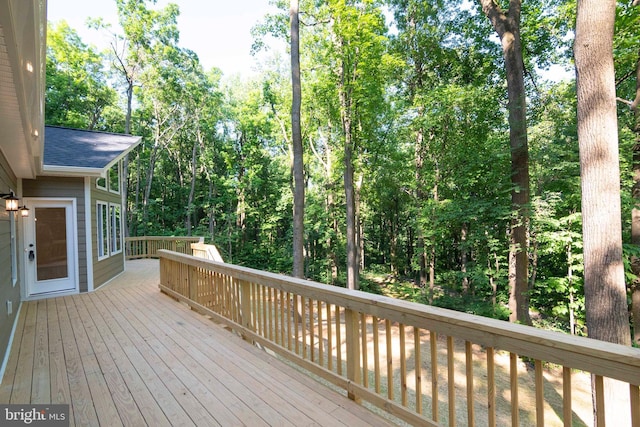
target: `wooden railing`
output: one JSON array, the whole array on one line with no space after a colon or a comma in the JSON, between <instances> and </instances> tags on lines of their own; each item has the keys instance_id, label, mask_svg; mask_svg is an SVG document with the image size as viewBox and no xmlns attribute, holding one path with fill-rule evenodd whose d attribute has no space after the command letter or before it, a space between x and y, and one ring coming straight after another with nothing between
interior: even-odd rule
<instances>
[{"instance_id":1,"label":"wooden railing","mask_svg":"<svg viewBox=\"0 0 640 427\"><path fill-rule=\"evenodd\" d=\"M160 250L161 290L215 320L224 323L248 340L291 360L310 372L344 389L351 399L367 401L413 425L496 425L591 425L593 417L590 374L594 374L598 415L618 409L606 407L601 385L606 381L622 382L626 391L617 396L629 425L640 426L640 349L621 346L394 299L187 256Z\"/></svg>"},{"instance_id":2,"label":"wooden railing","mask_svg":"<svg viewBox=\"0 0 640 427\"><path fill-rule=\"evenodd\" d=\"M201 237L186 237L164 236L143 236L139 237L125 237L126 259L153 258L158 258L158 251L163 249L191 255L192 253L191 244L201 242L205 239Z\"/></svg>"},{"instance_id":3,"label":"wooden railing","mask_svg":"<svg viewBox=\"0 0 640 427\"><path fill-rule=\"evenodd\" d=\"M201 242L197 243L192 243L191 246L192 253L195 257L207 259L218 262L224 262L222 257L217 247L214 245L205 244Z\"/></svg>"}]
</instances>

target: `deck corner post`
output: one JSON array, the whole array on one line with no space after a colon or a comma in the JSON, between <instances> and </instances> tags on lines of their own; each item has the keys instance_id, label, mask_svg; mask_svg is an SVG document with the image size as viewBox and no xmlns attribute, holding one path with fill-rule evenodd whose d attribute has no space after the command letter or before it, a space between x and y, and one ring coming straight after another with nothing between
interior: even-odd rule
<instances>
[{"instance_id":1,"label":"deck corner post","mask_svg":"<svg viewBox=\"0 0 640 427\"><path fill-rule=\"evenodd\" d=\"M359 337L360 325L358 313L351 309L347 308L345 310L345 325L346 329L347 377L352 383L361 384L361 382L360 343ZM349 390L348 395L349 399L360 402L361 398Z\"/></svg>"},{"instance_id":2,"label":"deck corner post","mask_svg":"<svg viewBox=\"0 0 640 427\"><path fill-rule=\"evenodd\" d=\"M159 280L161 285L167 286L167 280L166 275L167 277L166 269L166 265L167 261L163 256L159 256L159 275L160 273Z\"/></svg>"},{"instance_id":3,"label":"deck corner post","mask_svg":"<svg viewBox=\"0 0 640 427\"><path fill-rule=\"evenodd\" d=\"M243 279L240 283L240 298L241 322L242 326L251 331L255 331L252 324L251 301L251 284ZM243 339L248 340L248 337L243 335Z\"/></svg>"}]
</instances>

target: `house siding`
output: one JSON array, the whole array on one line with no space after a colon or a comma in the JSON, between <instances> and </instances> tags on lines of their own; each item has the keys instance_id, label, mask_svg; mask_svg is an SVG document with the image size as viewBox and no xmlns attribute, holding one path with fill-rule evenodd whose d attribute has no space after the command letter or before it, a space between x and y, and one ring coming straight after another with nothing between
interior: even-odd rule
<instances>
[{"instance_id":1,"label":"house siding","mask_svg":"<svg viewBox=\"0 0 640 427\"><path fill-rule=\"evenodd\" d=\"M8 351L8 346L12 330L20 304L21 298L20 290L21 286L20 274L18 272L18 281L14 286L11 273L11 246L10 215L15 215L14 213L6 212L3 205L0 209L0 273L0 316L0 358ZM10 189L17 192L17 180L1 151L0 154L0 192L5 193ZM12 304L12 314L8 314L8 303L10 300ZM17 233L18 237L16 243L19 248L20 242L19 237L20 233ZM16 221L16 231L18 231L18 221Z\"/></svg>"},{"instance_id":2,"label":"house siding","mask_svg":"<svg viewBox=\"0 0 640 427\"><path fill-rule=\"evenodd\" d=\"M124 240L122 243L123 252L98 260L97 234L98 230L97 225L97 202L101 202L121 205L121 195L102 189L96 188L96 178L91 178L91 214L92 222L91 227L93 239L92 240L93 266L94 270L94 288L98 288L125 270L124 254Z\"/></svg>"},{"instance_id":3,"label":"house siding","mask_svg":"<svg viewBox=\"0 0 640 427\"><path fill-rule=\"evenodd\" d=\"M86 233L85 208L84 179L72 177L41 177L34 180L23 180L22 184L23 188L23 197L54 198L71 198L76 199L77 221L78 270L79 274L79 288L80 292L84 292L88 291L87 270Z\"/></svg>"}]
</instances>

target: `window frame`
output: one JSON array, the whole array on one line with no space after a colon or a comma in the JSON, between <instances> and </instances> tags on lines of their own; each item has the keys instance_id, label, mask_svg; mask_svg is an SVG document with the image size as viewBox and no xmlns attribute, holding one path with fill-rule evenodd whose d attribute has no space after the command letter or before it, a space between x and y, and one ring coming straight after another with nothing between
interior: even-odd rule
<instances>
[{"instance_id":1,"label":"window frame","mask_svg":"<svg viewBox=\"0 0 640 427\"><path fill-rule=\"evenodd\" d=\"M96 201L96 240L97 250L96 252L98 261L103 260L110 257L110 214L109 203L101 201Z\"/></svg>"},{"instance_id":2,"label":"window frame","mask_svg":"<svg viewBox=\"0 0 640 427\"><path fill-rule=\"evenodd\" d=\"M122 213L121 205L117 203L109 203L109 217L110 231L109 235L110 239L109 246L110 254L111 256L122 253L122 218L121 211Z\"/></svg>"},{"instance_id":3,"label":"window frame","mask_svg":"<svg viewBox=\"0 0 640 427\"><path fill-rule=\"evenodd\" d=\"M97 178L96 179L96 188L105 191L107 191L107 178L105 177L99 177ZM103 185L100 184L101 181L105 184Z\"/></svg>"},{"instance_id":4,"label":"window frame","mask_svg":"<svg viewBox=\"0 0 640 427\"><path fill-rule=\"evenodd\" d=\"M109 192L115 194L120 194L121 180L121 173L120 162L118 162L110 168L107 173L107 177L106 184ZM117 189L113 189L112 184L114 176L115 171L115 180Z\"/></svg>"}]
</instances>

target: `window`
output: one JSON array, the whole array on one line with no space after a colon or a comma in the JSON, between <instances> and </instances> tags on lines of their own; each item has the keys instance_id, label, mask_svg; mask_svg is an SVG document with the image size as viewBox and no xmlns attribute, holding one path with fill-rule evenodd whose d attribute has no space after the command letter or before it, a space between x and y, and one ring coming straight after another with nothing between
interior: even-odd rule
<instances>
[{"instance_id":1,"label":"window","mask_svg":"<svg viewBox=\"0 0 640 427\"><path fill-rule=\"evenodd\" d=\"M17 264L17 252L16 229L16 221L15 217L14 212L9 212L10 226L10 241L11 263L11 277L13 286L15 286L17 282L18 277L17 272L18 269Z\"/></svg>"},{"instance_id":2,"label":"window","mask_svg":"<svg viewBox=\"0 0 640 427\"><path fill-rule=\"evenodd\" d=\"M103 202L97 202L97 207L96 211L97 219L97 240L98 260L103 259L109 256L109 219L108 204Z\"/></svg>"},{"instance_id":3,"label":"window","mask_svg":"<svg viewBox=\"0 0 640 427\"><path fill-rule=\"evenodd\" d=\"M106 185L106 178L102 177L96 179L96 186L98 189L107 190Z\"/></svg>"},{"instance_id":4,"label":"window","mask_svg":"<svg viewBox=\"0 0 640 427\"><path fill-rule=\"evenodd\" d=\"M112 255L122 252L121 229L121 224L120 205L114 204L110 204L110 216L111 236L110 249Z\"/></svg>"},{"instance_id":5,"label":"window","mask_svg":"<svg viewBox=\"0 0 640 427\"><path fill-rule=\"evenodd\" d=\"M98 261L122 252L122 229L121 208L120 204L108 203L99 201L97 204L97 233Z\"/></svg>"},{"instance_id":6,"label":"window","mask_svg":"<svg viewBox=\"0 0 640 427\"><path fill-rule=\"evenodd\" d=\"M120 164L119 162L108 170L105 177L100 177L96 179L96 188L118 194L120 193Z\"/></svg>"},{"instance_id":7,"label":"window","mask_svg":"<svg viewBox=\"0 0 640 427\"><path fill-rule=\"evenodd\" d=\"M118 163L109 169L108 176L108 181L109 191L115 193L120 193L120 164Z\"/></svg>"}]
</instances>

